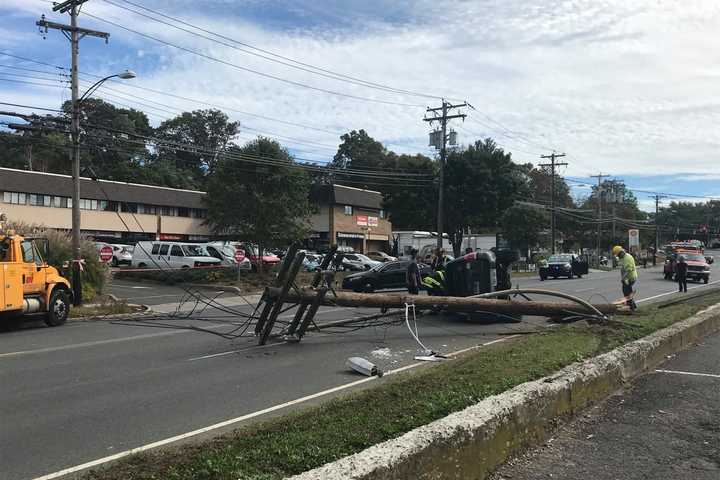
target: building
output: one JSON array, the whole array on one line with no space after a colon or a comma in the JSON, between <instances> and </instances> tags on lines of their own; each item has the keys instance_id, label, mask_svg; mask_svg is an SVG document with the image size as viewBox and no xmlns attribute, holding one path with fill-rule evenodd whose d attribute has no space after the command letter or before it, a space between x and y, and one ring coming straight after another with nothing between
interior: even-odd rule
<instances>
[{"instance_id":1,"label":"building","mask_svg":"<svg viewBox=\"0 0 720 480\"><path fill-rule=\"evenodd\" d=\"M159 239L197 241L207 240L210 231L204 224L207 212L203 203L204 192L102 180L81 178L81 232L98 240L118 243L134 243L141 240ZM69 231L72 226L72 176L65 175L0 168L0 188L1 196L0 212L6 213L9 219Z\"/></svg>"},{"instance_id":2,"label":"building","mask_svg":"<svg viewBox=\"0 0 720 480\"><path fill-rule=\"evenodd\" d=\"M365 253L371 251L388 251L392 227L382 206L382 196L380 192L339 185L318 185L311 191L311 199L318 207L317 211L310 217L312 233L307 243L307 248L321 251L325 250L335 242L339 247Z\"/></svg>"}]
</instances>

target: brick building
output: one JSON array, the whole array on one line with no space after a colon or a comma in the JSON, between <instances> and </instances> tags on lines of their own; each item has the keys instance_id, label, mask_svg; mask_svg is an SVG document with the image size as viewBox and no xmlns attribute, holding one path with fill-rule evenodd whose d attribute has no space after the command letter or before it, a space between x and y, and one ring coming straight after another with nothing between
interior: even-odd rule
<instances>
[{"instance_id":1,"label":"brick building","mask_svg":"<svg viewBox=\"0 0 720 480\"><path fill-rule=\"evenodd\" d=\"M392 227L382 206L382 196L380 192L339 185L319 185L313 189L311 199L319 206L318 211L311 216L312 233L308 241L308 248L318 250L326 250L330 244L337 243L340 247L351 248L356 252L381 251L388 251L391 237Z\"/></svg>"}]
</instances>

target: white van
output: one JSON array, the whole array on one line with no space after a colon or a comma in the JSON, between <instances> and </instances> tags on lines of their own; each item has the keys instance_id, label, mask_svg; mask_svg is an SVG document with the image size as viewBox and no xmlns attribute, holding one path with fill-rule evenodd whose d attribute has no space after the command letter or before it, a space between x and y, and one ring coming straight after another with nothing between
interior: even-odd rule
<instances>
[{"instance_id":1,"label":"white van","mask_svg":"<svg viewBox=\"0 0 720 480\"><path fill-rule=\"evenodd\" d=\"M238 264L235 259L236 245L230 242L211 242L203 245L209 255L220 260L223 266L227 266L237 268ZM247 255L239 265L240 270L252 270L252 265L248 255Z\"/></svg>"},{"instance_id":2,"label":"white van","mask_svg":"<svg viewBox=\"0 0 720 480\"><path fill-rule=\"evenodd\" d=\"M221 261L208 255L203 246L198 244L168 241L143 241L137 243L134 249L131 266L134 268L188 268L199 267L220 266Z\"/></svg>"}]
</instances>

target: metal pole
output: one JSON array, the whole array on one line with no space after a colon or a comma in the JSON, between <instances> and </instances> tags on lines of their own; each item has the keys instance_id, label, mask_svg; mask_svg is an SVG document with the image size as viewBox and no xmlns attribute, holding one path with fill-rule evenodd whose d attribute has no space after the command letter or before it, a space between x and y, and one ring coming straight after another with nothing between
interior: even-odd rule
<instances>
[{"instance_id":1,"label":"metal pole","mask_svg":"<svg viewBox=\"0 0 720 480\"><path fill-rule=\"evenodd\" d=\"M443 248L443 226L444 220L443 216L444 204L444 171L446 159L446 143L447 107L447 103L443 98L442 105L441 134L442 134L442 147L440 153L438 205L437 226L438 233L437 246L438 250Z\"/></svg>"},{"instance_id":2,"label":"metal pole","mask_svg":"<svg viewBox=\"0 0 720 480\"><path fill-rule=\"evenodd\" d=\"M655 215L655 243L653 257L653 266L657 266L657 251L659 243L659 230L658 225L659 203L660 198L658 194L655 197L655 204L656 208Z\"/></svg>"},{"instance_id":3,"label":"metal pole","mask_svg":"<svg viewBox=\"0 0 720 480\"><path fill-rule=\"evenodd\" d=\"M72 278L74 297L74 305L80 305L82 301L81 258L81 222L80 199L80 115L78 71L79 37L77 26L78 6L73 6L71 10L71 25L74 29L70 31L71 39L71 75L72 117L71 130L73 147L72 152L72 174L73 180L72 203L72 248L74 261L72 271Z\"/></svg>"}]
</instances>

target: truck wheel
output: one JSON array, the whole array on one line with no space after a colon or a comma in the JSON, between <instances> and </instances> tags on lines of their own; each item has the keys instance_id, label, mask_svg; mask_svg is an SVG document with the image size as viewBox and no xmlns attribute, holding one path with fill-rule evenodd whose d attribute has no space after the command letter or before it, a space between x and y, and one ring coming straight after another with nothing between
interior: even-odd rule
<instances>
[{"instance_id":1,"label":"truck wheel","mask_svg":"<svg viewBox=\"0 0 720 480\"><path fill-rule=\"evenodd\" d=\"M69 305L67 293L63 290L56 290L52 293L48 308L48 312L45 319L45 323L49 326L59 326L65 323L68 317L70 308Z\"/></svg>"}]
</instances>

